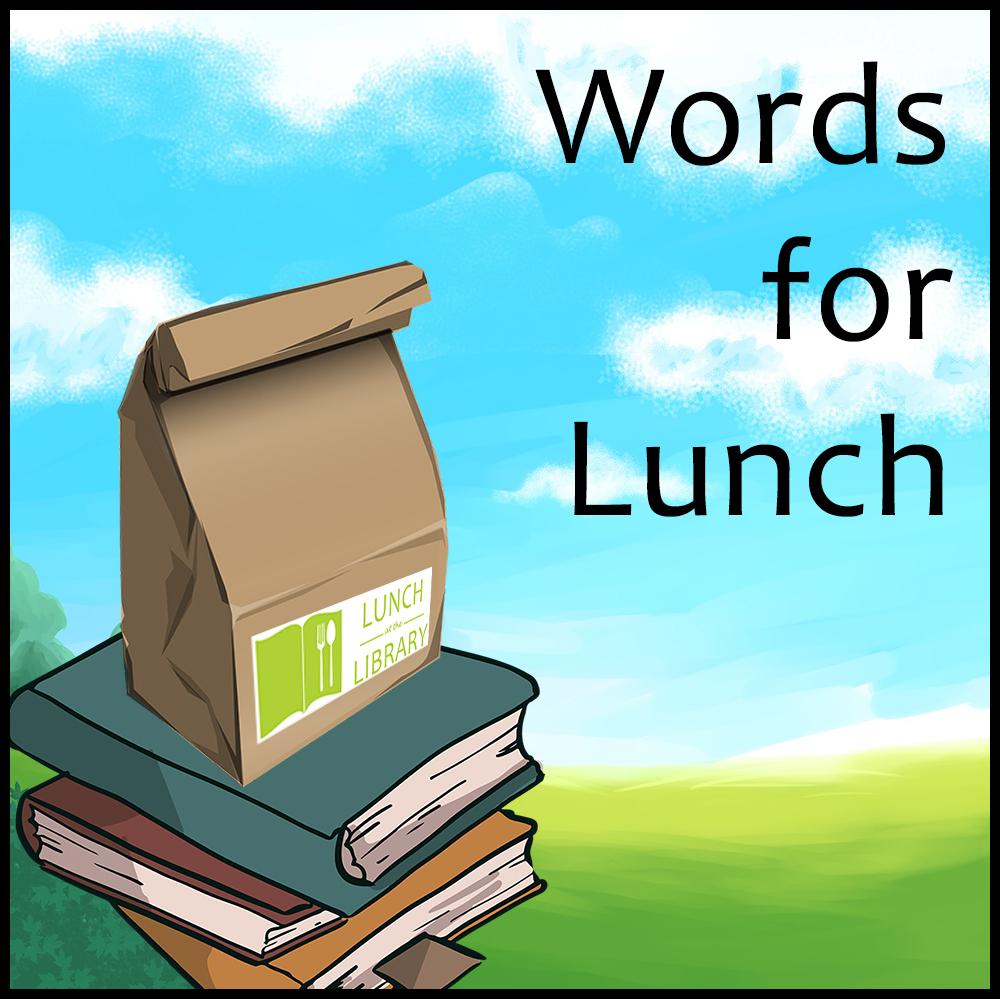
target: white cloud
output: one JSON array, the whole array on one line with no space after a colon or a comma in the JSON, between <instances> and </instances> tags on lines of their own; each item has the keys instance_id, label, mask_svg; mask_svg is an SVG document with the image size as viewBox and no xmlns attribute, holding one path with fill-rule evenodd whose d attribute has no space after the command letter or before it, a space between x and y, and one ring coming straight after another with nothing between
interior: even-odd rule
<instances>
[{"instance_id":1,"label":"white cloud","mask_svg":"<svg viewBox=\"0 0 1000 999\"><path fill-rule=\"evenodd\" d=\"M581 611L574 616L529 616L451 606L445 624L445 643L523 666L539 680L540 696L527 713L528 745L550 765L586 761L640 765L726 759L777 744L793 745L804 754L803 741L817 733L843 732L877 736L880 745L901 744L904 730L912 735L911 744L940 742L948 731L979 739L987 700L984 677L934 687L934 677L923 676L898 653L869 652L872 632L865 631L866 614L837 615L817 640L815 596L825 570L816 570L782 588L783 600L760 602L767 586L743 586L690 608L669 612L620 615ZM912 725L884 719L888 713L920 716ZM574 573L601 574L594 565L578 559ZM518 583L531 593L528 572ZM836 738L836 744L850 747L848 738Z\"/></svg>"},{"instance_id":2,"label":"white cloud","mask_svg":"<svg viewBox=\"0 0 1000 999\"><path fill-rule=\"evenodd\" d=\"M698 747L656 736L607 736L539 731L531 733L529 743L530 752L544 766L608 766L633 768L660 765L676 766L704 762L707 756Z\"/></svg>"},{"instance_id":3,"label":"white cloud","mask_svg":"<svg viewBox=\"0 0 1000 999\"><path fill-rule=\"evenodd\" d=\"M588 449L587 474L587 499L589 503L601 504L646 497L646 474L628 458L615 454L601 444L591 444ZM547 464L531 471L516 490L496 490L494 497L504 502L529 503L549 498L565 506L573 506L575 490L575 471L572 465ZM660 472L660 491L663 498L672 501L690 499L691 483L682 475L661 467Z\"/></svg>"},{"instance_id":4,"label":"white cloud","mask_svg":"<svg viewBox=\"0 0 1000 999\"><path fill-rule=\"evenodd\" d=\"M878 718L820 733L786 741L739 755L733 759L764 759L812 756L842 756L876 749L939 745L950 743L989 742L990 710L965 704L914 716L891 719Z\"/></svg>"},{"instance_id":5,"label":"white cloud","mask_svg":"<svg viewBox=\"0 0 1000 999\"><path fill-rule=\"evenodd\" d=\"M675 404L690 404L714 397L761 424L779 426L796 435L846 426L890 410L911 421L942 420L961 428L979 424L986 417L989 386L989 326L988 283L980 266L936 236L928 235L899 242L886 241L863 265L880 274L890 289L889 319L880 333L862 343L847 343L827 333L820 318L819 294L825 277L809 265L810 248L794 250L792 268L813 272L808 292L792 291L791 339L775 339L775 292L754 300L709 300L680 305L664 313L623 319L612 337L609 351L616 369L628 386ZM925 272L937 266L954 270L950 283L936 282L928 286L924 297L924 339L909 340L909 295L906 272L912 268ZM867 328L875 309L867 286L859 280L843 284L835 306L840 323L849 330Z\"/></svg>"},{"instance_id":6,"label":"white cloud","mask_svg":"<svg viewBox=\"0 0 1000 999\"><path fill-rule=\"evenodd\" d=\"M862 61L880 57L880 87L888 100L913 91L939 90L948 96L933 118L953 138L981 145L988 142L989 101L984 82L989 79L988 16L985 12L726 12L642 12L623 17L619 12L467 11L426 12L232 11L62 11L57 18L47 11L17 11L11 15L11 47L49 64L83 57L97 46L121 45L180 36L214 41L244 52L260 101L300 126L321 129L337 111L355 102L372 81L386 82L396 70L431 60L472 59L490 71L506 109L504 130L527 140L534 153L558 163L559 148L533 71L550 68L558 82L560 97L573 121L594 67L609 70L628 122L634 119L652 67L667 70L643 148L648 165L668 175L679 166L669 150L669 116L681 96L712 89L728 96L748 121L729 169L749 168L765 183L785 177L815 158L809 129L813 110L831 93L859 88ZM796 89L805 96L800 111L784 109L775 120L780 152L772 169L756 168L755 94L778 91L786 68L796 67ZM690 118L692 141L709 147L719 139L718 113L704 106ZM900 129L890 114L881 124L884 142L896 141ZM604 129L602 113L594 123Z\"/></svg>"},{"instance_id":7,"label":"white cloud","mask_svg":"<svg viewBox=\"0 0 1000 999\"><path fill-rule=\"evenodd\" d=\"M128 261L108 256L79 271L64 274L57 265L60 238L54 230L40 223L11 224L10 237L10 393L12 403L35 399L85 396L118 387L157 322L205 307L182 286L176 265L164 260Z\"/></svg>"}]
</instances>

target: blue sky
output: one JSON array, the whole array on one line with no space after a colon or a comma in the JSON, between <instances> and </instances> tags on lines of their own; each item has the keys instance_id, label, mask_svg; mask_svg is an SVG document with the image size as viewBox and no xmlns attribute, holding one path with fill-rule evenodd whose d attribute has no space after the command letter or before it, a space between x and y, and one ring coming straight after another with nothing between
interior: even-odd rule
<instances>
[{"instance_id":1,"label":"blue sky","mask_svg":"<svg viewBox=\"0 0 1000 999\"><path fill-rule=\"evenodd\" d=\"M451 543L445 641L522 665L540 677L544 697L532 711L533 746L546 761L636 763L714 759L841 726L986 702L987 460L988 64L982 19L881 16L720 26L695 15L648 23L502 14L440 21L312 15L190 15L135 11L119 20L21 18L12 30L11 329L11 540L68 612L67 644L79 651L108 634L119 615L116 409L131 362L155 321L220 300L246 297L408 258L426 269L433 297L398 339L443 470ZM663 117L655 114L635 165L624 166L598 112L577 165L564 164L532 76L547 65L574 109L591 67L605 66L634 106L651 65L665 67L664 108L695 89L717 89L733 98L747 126L734 161L719 170L684 167L671 152ZM832 168L810 154L808 109L832 91L860 87L863 59L880 60L880 164ZM849 346L826 335L815 319L821 281L838 269L867 263L888 278L893 294L890 325L869 343ZM878 413L897 412L899 441L933 443L945 458L945 517L926 517L926 474L916 461L900 465L898 517L879 517ZM694 444L708 446L709 516L662 521L633 496L651 443L683 496ZM726 517L726 444L781 443L793 457L792 517L767 512L773 472L748 466L746 516ZM936 120L949 138L945 158L930 167L896 166L895 94L936 88L946 95ZM574 420L587 420L601 459L598 488L635 504L632 518L575 518L565 501ZM771 298L759 280L785 238L804 232L814 241L794 259L814 280L793 298L793 341L777 347L770 338ZM801 115L784 127L773 169L753 164L755 94L794 86L806 94ZM826 517L810 504L805 481L812 456L844 440L861 444L862 460L830 467L830 490L871 510L853 521ZM905 340L905 297L896 286L908 267L952 266L956 277L929 309L924 343ZM835 125L845 146L858 134L849 115ZM715 136L709 119L693 126L706 145ZM862 300L844 304L844 314L865 315Z\"/></svg>"}]
</instances>

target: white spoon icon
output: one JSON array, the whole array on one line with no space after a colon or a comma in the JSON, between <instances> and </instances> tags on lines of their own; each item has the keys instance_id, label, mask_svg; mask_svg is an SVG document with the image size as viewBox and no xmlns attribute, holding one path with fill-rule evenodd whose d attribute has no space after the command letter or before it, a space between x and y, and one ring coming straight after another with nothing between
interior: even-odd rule
<instances>
[{"instance_id":1,"label":"white spoon icon","mask_svg":"<svg viewBox=\"0 0 1000 999\"><path fill-rule=\"evenodd\" d=\"M329 685L329 687L332 691L334 682L334 660L333 649L336 638L337 632L335 621L332 617L328 622L326 632L326 641L330 648Z\"/></svg>"}]
</instances>

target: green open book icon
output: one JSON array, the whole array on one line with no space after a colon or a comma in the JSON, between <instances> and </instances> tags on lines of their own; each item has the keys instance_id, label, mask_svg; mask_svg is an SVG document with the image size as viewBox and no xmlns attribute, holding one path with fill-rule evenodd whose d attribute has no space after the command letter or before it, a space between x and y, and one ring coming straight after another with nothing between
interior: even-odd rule
<instances>
[{"instance_id":1,"label":"green open book icon","mask_svg":"<svg viewBox=\"0 0 1000 999\"><path fill-rule=\"evenodd\" d=\"M313 615L300 624L291 624L264 638L254 639L255 653L259 739L263 739L295 716L305 714L318 700L342 692L342 635L341 614L340 610Z\"/></svg>"}]
</instances>

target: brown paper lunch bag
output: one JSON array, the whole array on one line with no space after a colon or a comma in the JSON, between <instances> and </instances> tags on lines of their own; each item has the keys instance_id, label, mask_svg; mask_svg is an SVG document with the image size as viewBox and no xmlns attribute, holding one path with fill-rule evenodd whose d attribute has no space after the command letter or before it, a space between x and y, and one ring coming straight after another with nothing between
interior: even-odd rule
<instances>
[{"instance_id":1,"label":"brown paper lunch bag","mask_svg":"<svg viewBox=\"0 0 1000 999\"><path fill-rule=\"evenodd\" d=\"M430 299L424 273L408 262L343 278L211 309L163 323L154 332L137 361L120 408L123 631L129 691L241 783L249 782L439 656L447 547L444 499L434 453L392 335L408 324L412 308Z\"/></svg>"}]
</instances>

